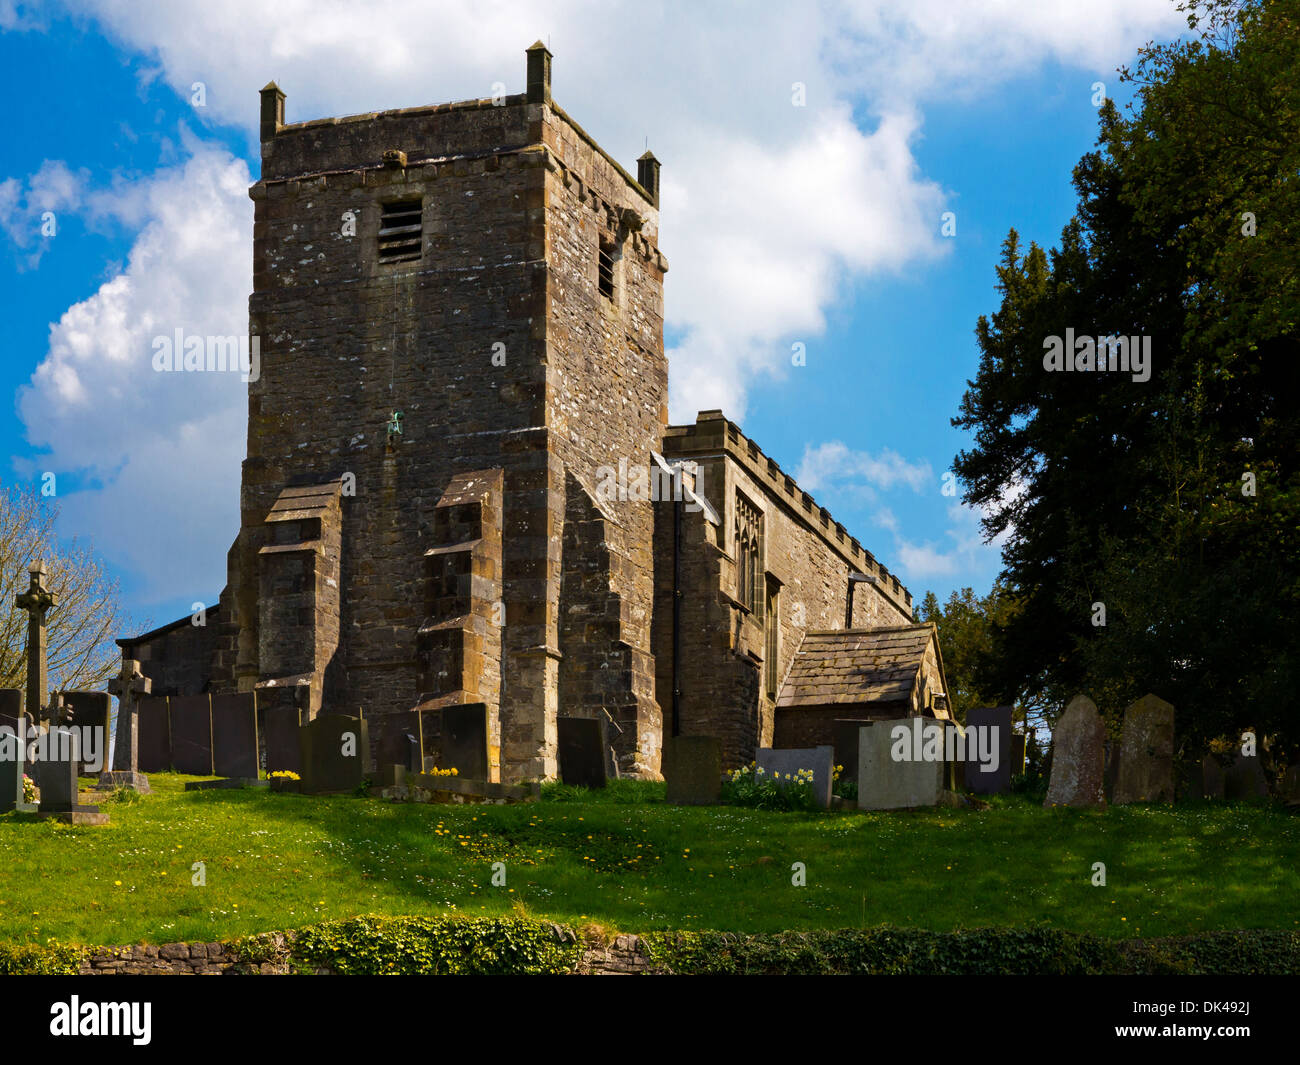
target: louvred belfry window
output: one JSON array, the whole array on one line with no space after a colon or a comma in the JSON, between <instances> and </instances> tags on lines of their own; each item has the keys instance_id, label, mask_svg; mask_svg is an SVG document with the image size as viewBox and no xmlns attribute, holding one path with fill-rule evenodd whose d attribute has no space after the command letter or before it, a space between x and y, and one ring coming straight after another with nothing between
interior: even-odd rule
<instances>
[{"instance_id":1,"label":"louvred belfry window","mask_svg":"<svg viewBox=\"0 0 1300 1065\"><path fill-rule=\"evenodd\" d=\"M380 226L378 237L378 253L380 261L390 263L411 261L420 259L422 254L422 202L418 200L407 200L382 204Z\"/></svg>"}]
</instances>

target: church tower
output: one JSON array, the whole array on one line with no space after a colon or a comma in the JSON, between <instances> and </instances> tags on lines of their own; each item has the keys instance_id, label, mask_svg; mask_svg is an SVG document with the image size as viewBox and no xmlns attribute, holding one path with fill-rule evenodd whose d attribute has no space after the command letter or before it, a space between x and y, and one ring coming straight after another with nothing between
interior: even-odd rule
<instances>
[{"instance_id":1,"label":"church tower","mask_svg":"<svg viewBox=\"0 0 1300 1065\"><path fill-rule=\"evenodd\" d=\"M551 53L540 42L528 49L525 94L286 124L284 94L273 82L261 91L261 177L249 192L256 206L250 332L259 353L258 377L250 382L247 454L242 473L241 529L231 550L211 673L213 691L258 691L258 703L291 702L304 722L322 712L365 713L374 744L419 718L428 752L436 758L440 724L448 708L481 708L487 722L490 779L508 782L556 776L559 718L599 718L621 773L657 775L661 726L650 646L653 580L651 501L601 498L602 470L651 464L666 425L667 370L663 347L663 257L657 249L659 164L647 151L633 178L550 98Z\"/></svg>"}]
</instances>

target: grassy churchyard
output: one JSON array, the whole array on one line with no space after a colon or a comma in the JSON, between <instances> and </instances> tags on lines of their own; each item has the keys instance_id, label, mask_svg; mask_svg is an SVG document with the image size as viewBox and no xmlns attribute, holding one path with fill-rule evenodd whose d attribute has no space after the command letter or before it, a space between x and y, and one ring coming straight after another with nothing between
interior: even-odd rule
<instances>
[{"instance_id":1,"label":"grassy churchyard","mask_svg":"<svg viewBox=\"0 0 1300 1065\"><path fill-rule=\"evenodd\" d=\"M152 795L102 803L112 820L106 828L76 828L17 814L0 815L0 940L10 943L120 944L209 941L356 915L524 915L616 931L695 929L753 932L890 925L939 931L1038 924L1118 938L1151 937L1219 930L1300 928L1300 818L1280 807L1214 803L1079 809L1041 807L1041 800L1013 795L995 798L985 810L935 808L910 812L784 813L737 807L678 807L663 803L663 785L616 781L602 793L553 786L541 802L508 806L402 804L352 796L308 797L257 789L184 792L185 775L154 773ZM492 885L494 862L505 862L505 885ZM1096 862L1106 864L1106 886L1092 885ZM806 868L806 886L792 885L796 861Z\"/></svg>"}]
</instances>

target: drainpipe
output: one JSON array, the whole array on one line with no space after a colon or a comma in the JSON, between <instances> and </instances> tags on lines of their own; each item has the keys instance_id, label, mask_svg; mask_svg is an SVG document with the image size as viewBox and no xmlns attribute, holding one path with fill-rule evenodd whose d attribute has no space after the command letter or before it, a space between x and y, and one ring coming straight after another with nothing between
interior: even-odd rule
<instances>
[{"instance_id":1,"label":"drainpipe","mask_svg":"<svg viewBox=\"0 0 1300 1065\"><path fill-rule=\"evenodd\" d=\"M671 735L675 737L680 734L680 697L679 674L681 619L681 552L683 499L677 498L674 502L673 564L672 655L672 682ZM675 497L682 494L674 492Z\"/></svg>"}]
</instances>

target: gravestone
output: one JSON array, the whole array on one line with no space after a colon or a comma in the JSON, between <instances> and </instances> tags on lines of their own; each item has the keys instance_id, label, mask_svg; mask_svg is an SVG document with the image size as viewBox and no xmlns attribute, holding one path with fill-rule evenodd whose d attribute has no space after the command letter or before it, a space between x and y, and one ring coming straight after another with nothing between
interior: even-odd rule
<instances>
[{"instance_id":1,"label":"gravestone","mask_svg":"<svg viewBox=\"0 0 1300 1065\"><path fill-rule=\"evenodd\" d=\"M1200 764L1201 785L1200 794L1204 799L1221 800L1225 799L1225 783L1223 771L1220 762L1211 754L1207 754Z\"/></svg>"},{"instance_id":2,"label":"gravestone","mask_svg":"<svg viewBox=\"0 0 1300 1065\"><path fill-rule=\"evenodd\" d=\"M0 726L8 726L14 733L26 739L25 731L27 720L24 714L24 692L20 689L0 689ZM20 732L20 725L24 731Z\"/></svg>"},{"instance_id":3,"label":"gravestone","mask_svg":"<svg viewBox=\"0 0 1300 1065\"><path fill-rule=\"evenodd\" d=\"M1234 761L1225 774L1225 797L1229 800L1255 801L1267 798L1268 794L1267 778L1258 756L1245 756L1238 749Z\"/></svg>"},{"instance_id":4,"label":"gravestone","mask_svg":"<svg viewBox=\"0 0 1300 1065\"><path fill-rule=\"evenodd\" d=\"M172 765L177 772L194 775L214 776L213 762L211 700L208 694L199 695L173 696L169 698L169 716L171 728Z\"/></svg>"},{"instance_id":5,"label":"gravestone","mask_svg":"<svg viewBox=\"0 0 1300 1065\"><path fill-rule=\"evenodd\" d=\"M964 777L967 790L975 794L1002 794L1009 791L1012 772L1012 708L1008 706L972 708L967 711L966 755ZM977 756L981 752L988 752L988 762L981 762Z\"/></svg>"},{"instance_id":6,"label":"gravestone","mask_svg":"<svg viewBox=\"0 0 1300 1065\"><path fill-rule=\"evenodd\" d=\"M411 710L383 716L379 724L380 734L376 741L377 761L381 768L393 765L403 766L408 772L423 773L422 750L422 723L419 711Z\"/></svg>"},{"instance_id":7,"label":"gravestone","mask_svg":"<svg viewBox=\"0 0 1300 1065\"><path fill-rule=\"evenodd\" d=\"M859 733L858 810L886 810L937 805L942 789L945 766L944 760L895 760L894 755L898 746L893 735L895 727L911 730L908 721L889 720L875 722L861 727ZM911 738L906 741L907 752L911 753Z\"/></svg>"},{"instance_id":8,"label":"gravestone","mask_svg":"<svg viewBox=\"0 0 1300 1065\"><path fill-rule=\"evenodd\" d=\"M25 813L36 812L37 806L26 801L23 788L27 723L22 711L24 692L19 689L0 689L0 813L15 811Z\"/></svg>"},{"instance_id":9,"label":"gravestone","mask_svg":"<svg viewBox=\"0 0 1300 1065\"><path fill-rule=\"evenodd\" d=\"M843 767L841 781L856 783L858 764L858 729L868 723L868 719L836 719L833 724L832 739L835 765Z\"/></svg>"},{"instance_id":10,"label":"gravestone","mask_svg":"<svg viewBox=\"0 0 1300 1065\"><path fill-rule=\"evenodd\" d=\"M447 706L438 711L440 718L440 761L436 768L445 770L455 768L461 778L482 781L489 781L488 740L488 709L482 702Z\"/></svg>"},{"instance_id":11,"label":"gravestone","mask_svg":"<svg viewBox=\"0 0 1300 1065\"><path fill-rule=\"evenodd\" d=\"M168 698L164 696L144 696L139 699L137 712L138 758L139 770L144 773L169 770L172 765L172 755Z\"/></svg>"},{"instance_id":12,"label":"gravestone","mask_svg":"<svg viewBox=\"0 0 1300 1065\"><path fill-rule=\"evenodd\" d=\"M567 785L590 788L604 788L607 781L609 756L603 719L570 717L560 717L557 722L559 773L562 782Z\"/></svg>"},{"instance_id":13,"label":"gravestone","mask_svg":"<svg viewBox=\"0 0 1300 1065\"><path fill-rule=\"evenodd\" d=\"M1300 763L1288 767L1283 778L1282 793L1281 798L1289 805L1300 804Z\"/></svg>"},{"instance_id":14,"label":"gravestone","mask_svg":"<svg viewBox=\"0 0 1300 1065\"><path fill-rule=\"evenodd\" d=\"M143 675L136 660L123 658L118 676L110 679L108 687L109 693L118 697L118 713L110 771L101 775L97 786L104 788L124 787L146 794L150 793L148 779L140 770L139 716L141 699L151 693L153 680Z\"/></svg>"},{"instance_id":15,"label":"gravestone","mask_svg":"<svg viewBox=\"0 0 1300 1065\"><path fill-rule=\"evenodd\" d=\"M259 774L259 753L256 696L253 692L212 695L212 757L214 773L218 776L232 778L257 779Z\"/></svg>"},{"instance_id":16,"label":"gravestone","mask_svg":"<svg viewBox=\"0 0 1300 1065\"><path fill-rule=\"evenodd\" d=\"M1025 772L1027 738L1025 734L1013 734L1011 738L1010 753L1010 772L1012 777L1022 776Z\"/></svg>"},{"instance_id":17,"label":"gravestone","mask_svg":"<svg viewBox=\"0 0 1300 1065\"><path fill-rule=\"evenodd\" d=\"M1124 716L1120 746L1120 761L1112 799L1116 804L1172 802L1174 798L1174 706L1149 693L1128 707Z\"/></svg>"},{"instance_id":18,"label":"gravestone","mask_svg":"<svg viewBox=\"0 0 1300 1065\"><path fill-rule=\"evenodd\" d=\"M267 772L287 772L302 773L301 745L299 739L299 710L290 702L267 703L264 699L258 698L259 734L265 745L266 767Z\"/></svg>"},{"instance_id":19,"label":"gravestone","mask_svg":"<svg viewBox=\"0 0 1300 1065\"><path fill-rule=\"evenodd\" d=\"M61 725L53 725L45 738L46 744L45 758L39 782L40 792L39 813L41 817L55 817L76 824L107 824L108 816L100 812L98 807L79 803L79 782L80 748L78 732Z\"/></svg>"},{"instance_id":20,"label":"gravestone","mask_svg":"<svg viewBox=\"0 0 1300 1065\"><path fill-rule=\"evenodd\" d=\"M785 778L794 779L800 770L811 770L813 774L812 790L815 800L820 807L829 808L833 785L834 749L830 744L815 747L783 749L759 748L756 753L756 769L762 770L765 777L777 779L783 785L790 783Z\"/></svg>"},{"instance_id":21,"label":"gravestone","mask_svg":"<svg viewBox=\"0 0 1300 1065\"><path fill-rule=\"evenodd\" d=\"M720 738L709 736L678 736L663 738L662 765L666 786L666 798L669 803L683 805L714 805L720 801L722 774L722 747Z\"/></svg>"},{"instance_id":22,"label":"gravestone","mask_svg":"<svg viewBox=\"0 0 1300 1065\"><path fill-rule=\"evenodd\" d=\"M299 728L301 791L306 795L355 791L363 782L369 771L369 739L367 722L363 718L332 714L321 714L315 720Z\"/></svg>"},{"instance_id":23,"label":"gravestone","mask_svg":"<svg viewBox=\"0 0 1300 1065\"><path fill-rule=\"evenodd\" d=\"M73 713L72 721L79 729L82 741L82 757L89 759L92 753L85 743L88 729L96 729L95 739L94 762L87 760L81 763L80 770L83 775L98 774L108 768L112 699L108 692L85 691L61 692L60 697Z\"/></svg>"},{"instance_id":24,"label":"gravestone","mask_svg":"<svg viewBox=\"0 0 1300 1065\"><path fill-rule=\"evenodd\" d=\"M1104 804L1103 788L1105 727L1096 706L1087 696L1077 695L1069 704L1057 724L1053 734L1051 777L1044 805L1094 806Z\"/></svg>"}]
</instances>

